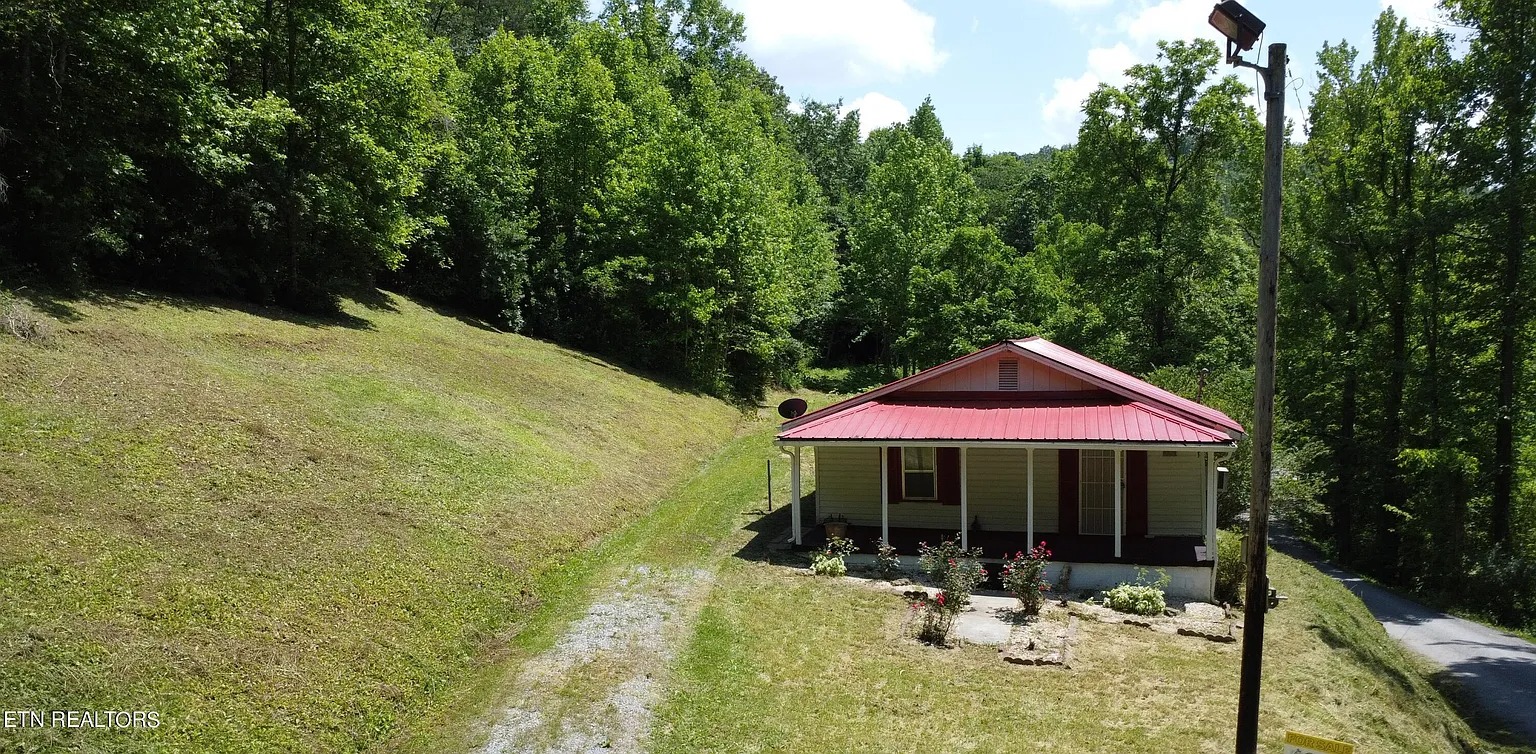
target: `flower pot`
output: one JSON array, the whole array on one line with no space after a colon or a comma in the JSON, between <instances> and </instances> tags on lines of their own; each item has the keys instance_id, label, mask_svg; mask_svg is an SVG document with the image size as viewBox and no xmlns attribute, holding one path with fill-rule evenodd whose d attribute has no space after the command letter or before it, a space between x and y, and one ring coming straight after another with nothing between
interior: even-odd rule
<instances>
[{"instance_id":1,"label":"flower pot","mask_svg":"<svg viewBox=\"0 0 1536 754\"><path fill-rule=\"evenodd\" d=\"M847 533L848 523L837 521L826 521L824 525L826 535L829 540L835 537L846 537Z\"/></svg>"}]
</instances>

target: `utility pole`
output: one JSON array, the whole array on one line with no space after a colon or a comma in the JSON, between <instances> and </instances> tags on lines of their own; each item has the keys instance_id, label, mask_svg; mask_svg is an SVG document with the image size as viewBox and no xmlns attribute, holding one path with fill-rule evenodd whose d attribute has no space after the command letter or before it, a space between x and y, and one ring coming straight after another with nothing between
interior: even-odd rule
<instances>
[{"instance_id":1,"label":"utility pole","mask_svg":"<svg viewBox=\"0 0 1536 754\"><path fill-rule=\"evenodd\" d=\"M1267 575L1267 548L1273 450L1273 417L1275 388L1276 310L1282 195L1282 164L1285 145L1284 101L1287 45L1278 42L1268 47L1267 66L1240 63L1264 71L1266 120L1265 160L1262 193L1262 224L1259 257L1257 336L1255 364L1255 407L1252 440L1252 482L1247 545L1247 566L1236 751L1240 754L1253 754L1257 749L1261 670L1265 619L1269 604L1269 581Z\"/></svg>"}]
</instances>

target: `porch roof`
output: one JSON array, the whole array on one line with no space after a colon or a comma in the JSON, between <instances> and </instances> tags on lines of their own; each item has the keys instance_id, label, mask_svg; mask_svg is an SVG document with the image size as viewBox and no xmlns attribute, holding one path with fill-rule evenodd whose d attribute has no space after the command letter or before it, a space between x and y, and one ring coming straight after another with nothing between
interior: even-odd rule
<instances>
[{"instance_id":1,"label":"porch roof","mask_svg":"<svg viewBox=\"0 0 1536 754\"><path fill-rule=\"evenodd\" d=\"M1206 444L1230 447L1234 441L1227 435L1137 400L928 400L876 399L824 416L782 432L777 438L783 443L797 444L818 441L895 441L1150 443Z\"/></svg>"}]
</instances>

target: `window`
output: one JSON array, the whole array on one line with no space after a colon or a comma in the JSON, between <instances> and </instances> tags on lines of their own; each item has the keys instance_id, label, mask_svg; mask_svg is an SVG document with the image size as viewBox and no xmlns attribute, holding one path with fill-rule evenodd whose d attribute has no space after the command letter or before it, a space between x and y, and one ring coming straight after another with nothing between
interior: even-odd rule
<instances>
[{"instance_id":1,"label":"window","mask_svg":"<svg viewBox=\"0 0 1536 754\"><path fill-rule=\"evenodd\" d=\"M903 500L933 500L937 498L936 470L936 448L912 448L902 448L903 476Z\"/></svg>"},{"instance_id":2,"label":"window","mask_svg":"<svg viewBox=\"0 0 1536 754\"><path fill-rule=\"evenodd\" d=\"M1114 476L1115 452L1111 450L1092 450L1086 449L1080 452L1080 534L1110 535L1114 534Z\"/></svg>"}]
</instances>

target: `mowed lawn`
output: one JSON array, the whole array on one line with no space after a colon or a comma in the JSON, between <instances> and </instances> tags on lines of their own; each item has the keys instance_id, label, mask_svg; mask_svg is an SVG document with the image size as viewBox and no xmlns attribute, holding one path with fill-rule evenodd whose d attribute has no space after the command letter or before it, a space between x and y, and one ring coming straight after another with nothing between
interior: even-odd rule
<instances>
[{"instance_id":1,"label":"mowed lawn","mask_svg":"<svg viewBox=\"0 0 1536 754\"><path fill-rule=\"evenodd\" d=\"M543 600L541 575L649 509L735 434L742 414L719 401L679 392L584 355L533 340L473 326L386 293L368 305L348 304L346 319L314 321L220 304L119 293L49 307L60 321L58 336L41 346L0 334L0 706L6 709L155 710L163 724L153 731L3 731L0 750L343 751L387 742L442 706L450 691L497 654Z\"/></svg>"},{"instance_id":2,"label":"mowed lawn","mask_svg":"<svg viewBox=\"0 0 1536 754\"><path fill-rule=\"evenodd\" d=\"M765 562L733 561L724 568L658 718L653 743L657 752L943 751L1230 752L1234 743L1240 646L1162 634L1130 626L1082 621L1071 670L1008 665L991 646L933 649L901 635L905 604L896 596L838 580L807 577ZM1272 556L1272 582L1292 598L1269 617L1260 733L1264 751L1280 752L1288 728L1353 741L1361 752L1450 752L1498 749L1478 740L1429 681L1430 672L1394 643L1351 594L1307 565L1278 554Z\"/></svg>"}]
</instances>

